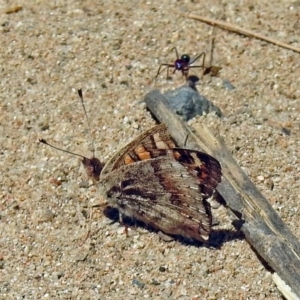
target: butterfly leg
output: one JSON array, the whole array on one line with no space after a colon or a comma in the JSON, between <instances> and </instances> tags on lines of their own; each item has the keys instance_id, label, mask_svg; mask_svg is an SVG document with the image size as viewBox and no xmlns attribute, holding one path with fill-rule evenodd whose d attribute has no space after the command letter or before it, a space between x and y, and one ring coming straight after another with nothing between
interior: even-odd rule
<instances>
[{"instance_id":1,"label":"butterfly leg","mask_svg":"<svg viewBox=\"0 0 300 300\"><path fill-rule=\"evenodd\" d=\"M91 235L92 230L91 226L92 228L92 221L94 208L99 207L106 207L107 205L107 203L99 203L101 204L96 204L91 207L88 220L88 224L87 228L88 226L87 232L85 236L81 242L80 241L79 246L82 246Z\"/></svg>"},{"instance_id":2,"label":"butterfly leg","mask_svg":"<svg viewBox=\"0 0 300 300\"><path fill-rule=\"evenodd\" d=\"M126 234L127 239L129 236L128 231L128 227L125 223L123 219L123 215L120 211L119 214L119 222L121 226L124 226L124 234Z\"/></svg>"},{"instance_id":3,"label":"butterfly leg","mask_svg":"<svg viewBox=\"0 0 300 300\"><path fill-rule=\"evenodd\" d=\"M79 244L80 247L83 246L83 245L90 236L91 234L91 223L93 215L93 209L91 209L89 216L88 224L88 228L87 232L85 236Z\"/></svg>"}]
</instances>

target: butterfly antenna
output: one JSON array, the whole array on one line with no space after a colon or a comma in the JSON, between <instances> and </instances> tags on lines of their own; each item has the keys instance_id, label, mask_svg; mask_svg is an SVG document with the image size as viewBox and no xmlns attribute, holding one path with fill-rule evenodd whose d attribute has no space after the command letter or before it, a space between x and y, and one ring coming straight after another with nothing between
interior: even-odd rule
<instances>
[{"instance_id":1,"label":"butterfly antenna","mask_svg":"<svg viewBox=\"0 0 300 300\"><path fill-rule=\"evenodd\" d=\"M84 102L83 97L82 89L78 89L78 94L80 98L82 106L84 110L85 115L87 122L90 134L92 147L93 157L95 157L95 153L94 140L92 134L92 132L89 119L88 116L85 106Z\"/></svg>"},{"instance_id":2,"label":"butterfly antenna","mask_svg":"<svg viewBox=\"0 0 300 300\"><path fill-rule=\"evenodd\" d=\"M48 143L45 139L39 139L39 142L49 146L57 150L73 155L83 158L87 158L84 156L79 154L60 148Z\"/></svg>"}]
</instances>

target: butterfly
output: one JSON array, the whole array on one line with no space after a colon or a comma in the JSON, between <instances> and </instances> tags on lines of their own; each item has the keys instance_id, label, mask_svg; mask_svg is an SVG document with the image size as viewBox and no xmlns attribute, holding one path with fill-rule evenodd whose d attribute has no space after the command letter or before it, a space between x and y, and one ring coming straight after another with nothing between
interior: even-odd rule
<instances>
[{"instance_id":1,"label":"butterfly","mask_svg":"<svg viewBox=\"0 0 300 300\"><path fill-rule=\"evenodd\" d=\"M221 165L215 158L200 151L176 147L168 132L166 125L160 124L146 131L113 155L106 164L101 163L99 159L94 156L90 158L82 156L82 162L88 176L97 186L102 197L107 200L109 206L118 209L120 214L136 219L168 235L177 235L203 242L208 241L212 223L212 217L210 205L207 199L212 196L214 190L220 182L222 177ZM45 140L41 139L40 142L49 145Z\"/></svg>"}]
</instances>

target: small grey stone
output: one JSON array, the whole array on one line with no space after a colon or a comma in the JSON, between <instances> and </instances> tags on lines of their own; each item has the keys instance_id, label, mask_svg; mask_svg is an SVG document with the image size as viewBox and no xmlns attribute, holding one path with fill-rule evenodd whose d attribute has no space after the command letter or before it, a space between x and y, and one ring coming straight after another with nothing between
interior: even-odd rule
<instances>
[{"instance_id":1,"label":"small grey stone","mask_svg":"<svg viewBox=\"0 0 300 300\"><path fill-rule=\"evenodd\" d=\"M135 278L132 280L132 285L139 287L141 289L143 289L145 287L145 283L142 282Z\"/></svg>"},{"instance_id":2,"label":"small grey stone","mask_svg":"<svg viewBox=\"0 0 300 300\"><path fill-rule=\"evenodd\" d=\"M85 189L89 188L90 185L88 180L84 180L80 182L79 185L80 188L85 188Z\"/></svg>"},{"instance_id":3,"label":"small grey stone","mask_svg":"<svg viewBox=\"0 0 300 300\"><path fill-rule=\"evenodd\" d=\"M223 87L227 89L228 90L234 90L235 88L235 86L231 84L231 82L229 80L225 79L223 81Z\"/></svg>"},{"instance_id":4,"label":"small grey stone","mask_svg":"<svg viewBox=\"0 0 300 300\"><path fill-rule=\"evenodd\" d=\"M88 253L83 253L85 252L81 253L80 252L77 256L76 255L74 260L77 262L81 261L83 262L84 260L85 262L88 256Z\"/></svg>"},{"instance_id":5,"label":"small grey stone","mask_svg":"<svg viewBox=\"0 0 300 300\"><path fill-rule=\"evenodd\" d=\"M46 222L50 222L54 220L55 215L52 211L52 210L48 208L43 208L45 209L40 209L33 214L34 218L39 222L42 223Z\"/></svg>"},{"instance_id":6,"label":"small grey stone","mask_svg":"<svg viewBox=\"0 0 300 300\"><path fill-rule=\"evenodd\" d=\"M159 238L164 241L166 242L170 242L174 240L174 238L160 231L158 233Z\"/></svg>"},{"instance_id":7,"label":"small grey stone","mask_svg":"<svg viewBox=\"0 0 300 300\"><path fill-rule=\"evenodd\" d=\"M164 95L169 104L176 113L181 116L184 121L188 121L197 115L201 115L206 114L211 112L215 112L219 117L222 116L221 110L211 102L192 88L188 86L184 86L171 91L167 91Z\"/></svg>"}]
</instances>

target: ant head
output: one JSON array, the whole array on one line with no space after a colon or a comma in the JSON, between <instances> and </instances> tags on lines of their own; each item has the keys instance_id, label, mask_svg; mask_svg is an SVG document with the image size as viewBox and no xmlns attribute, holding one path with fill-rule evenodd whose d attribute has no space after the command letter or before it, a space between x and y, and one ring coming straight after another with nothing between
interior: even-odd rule
<instances>
[{"instance_id":1,"label":"ant head","mask_svg":"<svg viewBox=\"0 0 300 300\"><path fill-rule=\"evenodd\" d=\"M185 62L187 64L189 64L190 60L190 56L188 54L184 54L181 56L181 60Z\"/></svg>"}]
</instances>

